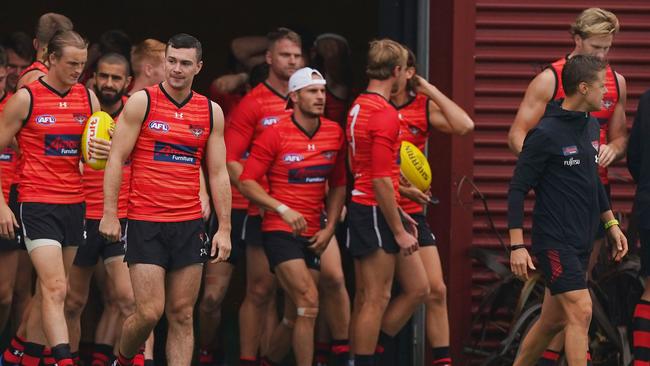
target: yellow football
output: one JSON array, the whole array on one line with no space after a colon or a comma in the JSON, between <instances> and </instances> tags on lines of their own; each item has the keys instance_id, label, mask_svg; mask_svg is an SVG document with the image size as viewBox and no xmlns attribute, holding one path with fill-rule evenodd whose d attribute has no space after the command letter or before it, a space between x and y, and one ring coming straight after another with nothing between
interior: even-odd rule
<instances>
[{"instance_id":1,"label":"yellow football","mask_svg":"<svg viewBox=\"0 0 650 366\"><path fill-rule=\"evenodd\" d=\"M401 173L409 182L420 190L424 192L428 190L430 186L432 177L430 166L426 157L415 145L407 141L402 141L400 151L400 167Z\"/></svg>"},{"instance_id":2,"label":"yellow football","mask_svg":"<svg viewBox=\"0 0 650 366\"><path fill-rule=\"evenodd\" d=\"M106 163L106 159L95 159L89 151L89 144L92 137L110 141L111 139L109 131L115 128L115 122L107 112L99 111L92 114L88 119L85 125L81 141L81 149L84 162L93 169L98 170L104 170Z\"/></svg>"}]
</instances>

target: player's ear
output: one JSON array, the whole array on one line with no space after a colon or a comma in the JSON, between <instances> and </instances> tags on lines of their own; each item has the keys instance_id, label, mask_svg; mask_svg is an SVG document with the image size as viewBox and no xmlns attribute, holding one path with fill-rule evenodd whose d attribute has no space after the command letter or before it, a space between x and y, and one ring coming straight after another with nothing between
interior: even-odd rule
<instances>
[{"instance_id":1,"label":"player's ear","mask_svg":"<svg viewBox=\"0 0 650 366\"><path fill-rule=\"evenodd\" d=\"M203 61L202 60L197 63L197 70L195 74L195 75L199 73L201 70L203 65Z\"/></svg>"}]
</instances>

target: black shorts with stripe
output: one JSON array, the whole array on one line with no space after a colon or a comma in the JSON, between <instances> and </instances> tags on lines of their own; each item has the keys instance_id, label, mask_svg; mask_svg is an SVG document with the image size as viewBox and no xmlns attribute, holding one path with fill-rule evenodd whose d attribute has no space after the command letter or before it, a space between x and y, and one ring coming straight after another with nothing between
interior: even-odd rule
<instances>
[{"instance_id":1,"label":"black shorts with stripe","mask_svg":"<svg viewBox=\"0 0 650 366\"><path fill-rule=\"evenodd\" d=\"M587 281L586 274L590 252L586 250L579 251L570 247L558 248L537 250L533 249L534 254L538 262L538 266L552 295L560 294L571 291L587 289Z\"/></svg>"},{"instance_id":2,"label":"black shorts with stripe","mask_svg":"<svg viewBox=\"0 0 650 366\"><path fill-rule=\"evenodd\" d=\"M378 206L369 206L351 202L348 206L348 212L347 216L348 226L348 233L346 243L349 252L355 258L360 258L368 255L379 249L384 250L386 253L393 254L399 253L400 249L388 224Z\"/></svg>"}]
</instances>

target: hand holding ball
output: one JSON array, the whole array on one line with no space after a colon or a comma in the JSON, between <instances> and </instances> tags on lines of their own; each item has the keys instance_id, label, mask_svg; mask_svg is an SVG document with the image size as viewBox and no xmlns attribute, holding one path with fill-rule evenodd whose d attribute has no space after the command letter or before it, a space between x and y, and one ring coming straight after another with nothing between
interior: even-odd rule
<instances>
[{"instance_id":1,"label":"hand holding ball","mask_svg":"<svg viewBox=\"0 0 650 366\"><path fill-rule=\"evenodd\" d=\"M115 127L115 122L107 112L99 111L92 114L87 121L81 139L81 149L84 162L93 169L98 170L104 170L106 163L106 159L97 157L91 150L96 149L94 145L91 149L92 139L99 140L103 140L107 142L111 141L111 132Z\"/></svg>"}]
</instances>

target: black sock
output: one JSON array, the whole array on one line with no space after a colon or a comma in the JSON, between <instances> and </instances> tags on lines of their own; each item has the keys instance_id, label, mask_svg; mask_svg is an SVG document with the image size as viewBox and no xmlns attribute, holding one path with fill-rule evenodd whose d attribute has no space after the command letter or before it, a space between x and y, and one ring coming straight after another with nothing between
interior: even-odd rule
<instances>
[{"instance_id":1,"label":"black sock","mask_svg":"<svg viewBox=\"0 0 650 366\"><path fill-rule=\"evenodd\" d=\"M354 365L357 366L374 366L375 364L375 355L360 355L356 354L355 356Z\"/></svg>"},{"instance_id":2,"label":"black sock","mask_svg":"<svg viewBox=\"0 0 650 366\"><path fill-rule=\"evenodd\" d=\"M546 349L537 363L537 366L556 366L560 358L560 352L549 349Z\"/></svg>"},{"instance_id":3,"label":"black sock","mask_svg":"<svg viewBox=\"0 0 650 366\"><path fill-rule=\"evenodd\" d=\"M335 358L336 362L336 366L347 366L350 356L350 348L348 339L341 340L332 340L331 351Z\"/></svg>"},{"instance_id":4,"label":"black sock","mask_svg":"<svg viewBox=\"0 0 650 366\"><path fill-rule=\"evenodd\" d=\"M382 331L380 331L378 342L375 353L378 356L382 356L387 346L392 343L394 337L389 335Z\"/></svg>"},{"instance_id":5,"label":"black sock","mask_svg":"<svg viewBox=\"0 0 650 366\"><path fill-rule=\"evenodd\" d=\"M633 322L633 341L634 359L635 361L650 362L650 302L641 299L637 304L634 311Z\"/></svg>"},{"instance_id":6,"label":"black sock","mask_svg":"<svg viewBox=\"0 0 650 366\"><path fill-rule=\"evenodd\" d=\"M63 343L52 347L52 355L56 361L57 366L74 366L74 362L73 362L69 344Z\"/></svg>"},{"instance_id":7,"label":"black sock","mask_svg":"<svg viewBox=\"0 0 650 366\"><path fill-rule=\"evenodd\" d=\"M38 366L41 360L45 346L38 344L29 342L25 342L24 347L25 345L23 357L22 355L21 365L26 366Z\"/></svg>"},{"instance_id":8,"label":"black sock","mask_svg":"<svg viewBox=\"0 0 650 366\"><path fill-rule=\"evenodd\" d=\"M444 347L436 347L432 348L432 365L437 366L451 365L452 362L449 351L449 346Z\"/></svg>"}]
</instances>

